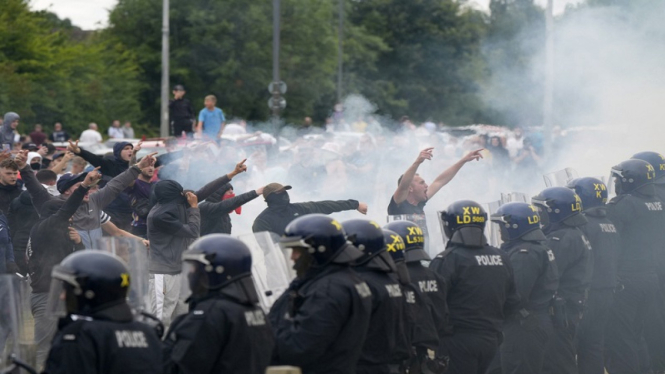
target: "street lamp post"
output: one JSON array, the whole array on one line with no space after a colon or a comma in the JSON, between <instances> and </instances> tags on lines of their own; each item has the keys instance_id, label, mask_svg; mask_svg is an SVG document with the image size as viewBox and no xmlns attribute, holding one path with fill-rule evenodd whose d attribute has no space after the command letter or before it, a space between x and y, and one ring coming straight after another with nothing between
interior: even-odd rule
<instances>
[{"instance_id":1,"label":"street lamp post","mask_svg":"<svg viewBox=\"0 0 665 374\"><path fill-rule=\"evenodd\" d=\"M545 80L544 89L543 112L544 142L544 153L546 157L550 155L552 150L553 102L554 80L554 44L553 33L554 29L553 14L553 0L547 0L546 15L545 13L546 21L545 25L546 29L545 64Z\"/></svg>"},{"instance_id":2,"label":"street lamp post","mask_svg":"<svg viewBox=\"0 0 665 374\"><path fill-rule=\"evenodd\" d=\"M337 102L340 103L342 102L343 88L343 39L344 19L345 13L344 4L344 0L339 0L339 4L338 17L339 21L338 30L338 65L337 88Z\"/></svg>"},{"instance_id":3,"label":"street lamp post","mask_svg":"<svg viewBox=\"0 0 665 374\"><path fill-rule=\"evenodd\" d=\"M169 137L169 114L168 110L169 92L169 0L163 0L163 13L162 36L162 68L161 91L160 127L160 137Z\"/></svg>"}]
</instances>

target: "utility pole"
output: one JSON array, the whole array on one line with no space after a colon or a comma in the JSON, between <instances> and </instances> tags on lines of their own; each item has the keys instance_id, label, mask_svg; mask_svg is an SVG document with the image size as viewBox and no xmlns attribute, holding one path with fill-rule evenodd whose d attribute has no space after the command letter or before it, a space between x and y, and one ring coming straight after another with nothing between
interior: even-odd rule
<instances>
[{"instance_id":1,"label":"utility pole","mask_svg":"<svg viewBox=\"0 0 665 374\"><path fill-rule=\"evenodd\" d=\"M279 132L280 112L282 108L280 104L282 99L279 87L280 85L279 63L280 41L280 0L273 0L273 75L272 84L268 87L272 97L269 103L272 113L272 117L273 131Z\"/></svg>"},{"instance_id":2,"label":"utility pole","mask_svg":"<svg viewBox=\"0 0 665 374\"><path fill-rule=\"evenodd\" d=\"M337 102L340 103L342 102L343 88L343 39L344 21L345 13L344 0L339 0L338 21L339 19L338 32L338 65L337 88Z\"/></svg>"},{"instance_id":3,"label":"utility pole","mask_svg":"<svg viewBox=\"0 0 665 374\"><path fill-rule=\"evenodd\" d=\"M169 136L169 113L168 109L169 93L169 14L169 0L163 0L163 13L162 36L162 69L161 92L160 126L160 136L165 138Z\"/></svg>"},{"instance_id":4,"label":"utility pole","mask_svg":"<svg viewBox=\"0 0 665 374\"><path fill-rule=\"evenodd\" d=\"M554 78L554 39L553 0L548 0L547 4L545 17L546 21L545 26L546 26L545 65L545 79L544 90L543 113L544 147L544 156L547 157L551 154L552 148L553 104Z\"/></svg>"}]
</instances>

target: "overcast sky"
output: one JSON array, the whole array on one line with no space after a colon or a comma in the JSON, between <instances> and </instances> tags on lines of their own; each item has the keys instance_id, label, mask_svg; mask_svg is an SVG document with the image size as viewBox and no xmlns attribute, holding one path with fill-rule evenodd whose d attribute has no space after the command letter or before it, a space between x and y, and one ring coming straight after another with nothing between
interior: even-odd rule
<instances>
[{"instance_id":1,"label":"overcast sky","mask_svg":"<svg viewBox=\"0 0 665 374\"><path fill-rule=\"evenodd\" d=\"M69 18L73 24L87 30L101 28L106 26L109 11L117 2L117 0L32 0L32 7L37 10L48 9L56 14L61 18ZM555 8L555 14L561 13L567 4L578 3L584 0L554 0ZM487 9L490 0L470 0L482 9ZM545 5L546 0L536 0L537 3Z\"/></svg>"}]
</instances>

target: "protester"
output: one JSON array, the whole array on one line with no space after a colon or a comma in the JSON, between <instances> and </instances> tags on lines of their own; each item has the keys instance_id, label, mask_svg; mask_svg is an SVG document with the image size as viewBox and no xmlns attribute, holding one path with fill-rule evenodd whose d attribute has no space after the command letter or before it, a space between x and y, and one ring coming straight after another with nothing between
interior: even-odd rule
<instances>
[{"instance_id":1,"label":"protester","mask_svg":"<svg viewBox=\"0 0 665 374\"><path fill-rule=\"evenodd\" d=\"M186 92L184 86L180 85L176 85L173 89L174 98L169 101L170 135L179 137L183 134L191 134L194 128L194 124L196 123L194 111L189 100L184 98Z\"/></svg>"},{"instance_id":2,"label":"protester","mask_svg":"<svg viewBox=\"0 0 665 374\"><path fill-rule=\"evenodd\" d=\"M27 248L27 260L32 289L30 299L32 311L35 322L35 342L37 346L37 362L40 367L46 358L50 342L56 331L57 321L48 315L46 308L51 279L51 271L53 267L74 251L81 250L85 248L81 238L76 229L70 226L72 218L80 207L85 197L89 194L90 188L101 180L101 174L95 170L83 176L77 183L73 184L65 199L51 199L39 208L40 218L32 230Z\"/></svg>"},{"instance_id":3,"label":"protester","mask_svg":"<svg viewBox=\"0 0 665 374\"><path fill-rule=\"evenodd\" d=\"M96 123L90 123L88 129L82 132L79 138L79 142L86 144L92 144L101 143L103 139L101 135L98 131L98 127Z\"/></svg>"},{"instance_id":4,"label":"protester","mask_svg":"<svg viewBox=\"0 0 665 374\"><path fill-rule=\"evenodd\" d=\"M197 201L206 199L223 185L229 183L235 176L246 171L247 167L244 160L237 164L232 172L214 180L195 193L190 191L185 192L180 184L172 180L159 181L154 188L154 205L151 209L147 219L148 238L151 242L151 249L149 254L150 290L151 303L154 313L168 326L174 318L185 312L185 306L181 297L181 255L200 235L200 215Z\"/></svg>"},{"instance_id":5,"label":"protester","mask_svg":"<svg viewBox=\"0 0 665 374\"><path fill-rule=\"evenodd\" d=\"M14 112L7 112L4 116L2 127L0 128L1 142L2 146L7 148L7 150L11 150L16 140L15 132L18 126L20 118L18 114Z\"/></svg>"},{"instance_id":6,"label":"protester","mask_svg":"<svg viewBox=\"0 0 665 374\"><path fill-rule=\"evenodd\" d=\"M203 236L210 234L231 234L232 228L230 215L234 210L236 214L240 214L243 205L253 200L263 193L264 186L237 196L233 192L233 187L230 183L223 186L204 201L199 206L201 217L201 230L200 235Z\"/></svg>"},{"instance_id":7,"label":"protester","mask_svg":"<svg viewBox=\"0 0 665 374\"><path fill-rule=\"evenodd\" d=\"M199 113L198 123L196 131L201 134L211 139L216 139L220 137L224 130L226 120L223 112L221 109L216 107L217 99L214 95L209 95L205 97L204 103L205 107Z\"/></svg>"},{"instance_id":8,"label":"protester","mask_svg":"<svg viewBox=\"0 0 665 374\"><path fill-rule=\"evenodd\" d=\"M253 232L269 231L279 235L283 234L286 227L291 221L302 215L319 213L320 214L329 214L349 210L356 210L363 214L367 214L367 204L353 200L308 202L302 203L291 203L289 195L287 191L291 189L291 186L284 186L278 183L270 183L263 189L263 196L268 206L265 210L258 215L252 227Z\"/></svg>"},{"instance_id":9,"label":"protester","mask_svg":"<svg viewBox=\"0 0 665 374\"><path fill-rule=\"evenodd\" d=\"M10 203L22 193L23 183L18 180L18 172L19 168L15 161L10 159L6 159L0 162L0 212L8 212Z\"/></svg>"},{"instance_id":10,"label":"protester","mask_svg":"<svg viewBox=\"0 0 665 374\"><path fill-rule=\"evenodd\" d=\"M64 132L63 127L61 123L58 122L54 124L54 129L52 133L48 137L50 141L56 143L56 142L63 143L69 140L70 138L69 134L65 131Z\"/></svg>"},{"instance_id":11,"label":"protester","mask_svg":"<svg viewBox=\"0 0 665 374\"><path fill-rule=\"evenodd\" d=\"M154 182L151 182L155 169L153 165L142 169L138 177L134 182L135 183L125 191L130 198L130 205L132 210L131 233L142 238L147 239L147 217L151 207L150 200L150 196Z\"/></svg>"},{"instance_id":12,"label":"protester","mask_svg":"<svg viewBox=\"0 0 665 374\"><path fill-rule=\"evenodd\" d=\"M47 137L46 135L42 130L42 125L40 124L35 124L34 129L29 135L32 142L39 146L43 144Z\"/></svg>"},{"instance_id":13,"label":"protester","mask_svg":"<svg viewBox=\"0 0 665 374\"><path fill-rule=\"evenodd\" d=\"M124 133L119 120L114 120L112 123L111 127L109 127L108 132L109 138L114 139L120 139L125 138Z\"/></svg>"},{"instance_id":14,"label":"protester","mask_svg":"<svg viewBox=\"0 0 665 374\"><path fill-rule=\"evenodd\" d=\"M124 137L124 138L128 139L132 139L136 137L135 136L134 130L130 121L126 121L123 126L122 129Z\"/></svg>"}]
</instances>

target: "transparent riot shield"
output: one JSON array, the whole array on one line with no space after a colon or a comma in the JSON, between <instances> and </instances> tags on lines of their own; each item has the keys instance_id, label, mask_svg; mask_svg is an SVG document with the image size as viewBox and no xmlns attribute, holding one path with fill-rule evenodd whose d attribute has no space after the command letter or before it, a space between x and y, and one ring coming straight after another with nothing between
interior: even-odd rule
<instances>
[{"instance_id":1,"label":"transparent riot shield","mask_svg":"<svg viewBox=\"0 0 665 374\"><path fill-rule=\"evenodd\" d=\"M564 169L546 174L543 175L546 187L566 187L568 183L574 179L578 178L578 174L577 171L571 168L566 168Z\"/></svg>"},{"instance_id":2,"label":"transparent riot shield","mask_svg":"<svg viewBox=\"0 0 665 374\"><path fill-rule=\"evenodd\" d=\"M137 314L146 311L150 311L149 284L148 259L148 254L149 248L144 245L141 241L131 238L117 237L103 237L97 241L97 248L114 254L124 260L129 269L130 277L130 287L127 301L130 306Z\"/></svg>"},{"instance_id":3,"label":"transparent riot shield","mask_svg":"<svg viewBox=\"0 0 665 374\"><path fill-rule=\"evenodd\" d=\"M500 234L500 230L498 226L488 221L485 228L485 234L490 245L498 248L502 243ZM489 218L504 204L500 201L495 201L485 204L484 204L487 211Z\"/></svg>"},{"instance_id":4,"label":"transparent riot shield","mask_svg":"<svg viewBox=\"0 0 665 374\"><path fill-rule=\"evenodd\" d=\"M18 277L15 275L5 274L0 276L0 373L18 373L16 368L18 362L23 363L22 367L28 364L27 371L31 365L34 367L34 347L32 335L33 329L31 321L25 316L30 314L30 308L25 309L28 298L29 288L26 280Z\"/></svg>"},{"instance_id":5,"label":"transparent riot shield","mask_svg":"<svg viewBox=\"0 0 665 374\"><path fill-rule=\"evenodd\" d=\"M528 203L530 202L530 198L526 193L516 192L512 192L508 193L501 193L501 197L500 204L501 205L512 202L519 202Z\"/></svg>"},{"instance_id":6,"label":"transparent riot shield","mask_svg":"<svg viewBox=\"0 0 665 374\"><path fill-rule=\"evenodd\" d=\"M436 251L435 246L432 245L430 236L425 215L417 214L407 214L403 215L391 215L387 216L387 223L395 221L410 221L417 224L421 229L425 238L424 247L425 252L432 258L436 257L440 251ZM443 234L443 248L445 248L445 244L447 240Z\"/></svg>"},{"instance_id":7,"label":"transparent riot shield","mask_svg":"<svg viewBox=\"0 0 665 374\"><path fill-rule=\"evenodd\" d=\"M238 236L238 239L245 243L250 249L252 256L252 274L259 298L260 305L267 313L274 303L288 288L291 282L295 277L290 258L290 253L281 250L278 243L279 239L275 234L267 232L259 232L261 233L246 234Z\"/></svg>"}]
</instances>

